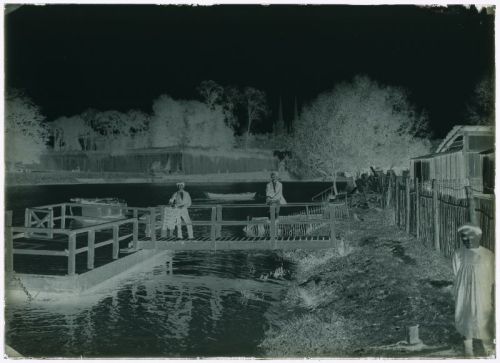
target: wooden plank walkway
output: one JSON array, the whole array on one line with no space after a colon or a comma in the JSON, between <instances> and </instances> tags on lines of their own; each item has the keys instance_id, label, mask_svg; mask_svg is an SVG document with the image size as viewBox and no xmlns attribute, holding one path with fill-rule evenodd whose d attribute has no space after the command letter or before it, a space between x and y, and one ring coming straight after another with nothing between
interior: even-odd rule
<instances>
[{"instance_id":1,"label":"wooden plank walkway","mask_svg":"<svg viewBox=\"0 0 500 363\"><path fill-rule=\"evenodd\" d=\"M198 236L193 239L186 239L180 240L174 237L164 237L158 238L154 241L145 238L138 240L138 248L143 249L152 249L177 251L200 250L258 250L281 249L285 250L294 249L322 249L335 247L338 244L336 240L331 241L329 236L307 236L285 237L276 237L274 241L267 237L224 237L213 239L209 237L200 237Z\"/></svg>"}]
</instances>

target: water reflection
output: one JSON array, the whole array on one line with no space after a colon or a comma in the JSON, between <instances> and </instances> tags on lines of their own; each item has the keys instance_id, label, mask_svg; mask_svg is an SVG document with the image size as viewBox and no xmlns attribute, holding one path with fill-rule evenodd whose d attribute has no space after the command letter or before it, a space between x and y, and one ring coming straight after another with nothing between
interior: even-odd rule
<instances>
[{"instance_id":1,"label":"water reflection","mask_svg":"<svg viewBox=\"0 0 500 363\"><path fill-rule=\"evenodd\" d=\"M283 264L281 257L273 253L209 252L205 253L180 253L174 257L174 275L169 275L166 257L157 257L153 264L135 269L119 280L115 280L95 290L80 296L37 296L32 300L9 300L6 310L7 325L6 342L23 355L36 357L167 357L226 356L260 356L257 346L267 327L264 315L272 305L279 301L286 286L286 280L269 278L266 282L258 278L264 273L269 275Z\"/></svg>"}]
</instances>

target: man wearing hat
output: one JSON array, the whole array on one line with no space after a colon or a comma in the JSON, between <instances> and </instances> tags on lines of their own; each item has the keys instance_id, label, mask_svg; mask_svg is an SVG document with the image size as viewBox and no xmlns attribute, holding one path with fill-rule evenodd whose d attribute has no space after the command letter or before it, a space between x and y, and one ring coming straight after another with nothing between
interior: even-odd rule
<instances>
[{"instance_id":1,"label":"man wearing hat","mask_svg":"<svg viewBox=\"0 0 500 363\"><path fill-rule=\"evenodd\" d=\"M286 204L286 200L283 196L283 188L282 184L278 180L278 172L272 172L270 176L271 180L266 186L266 197L267 203L275 205L276 219L279 215L280 204Z\"/></svg>"},{"instance_id":2,"label":"man wearing hat","mask_svg":"<svg viewBox=\"0 0 500 363\"><path fill-rule=\"evenodd\" d=\"M188 209L191 205L191 199L189 193L184 190L185 184L184 182L180 182L176 184L178 189L171 197L169 203L173 206L178 209L179 213L179 217L177 220L177 235L179 239L182 239L182 228L181 219L185 222L187 226L188 238L193 240L193 230L190 217L189 216Z\"/></svg>"},{"instance_id":3,"label":"man wearing hat","mask_svg":"<svg viewBox=\"0 0 500 363\"><path fill-rule=\"evenodd\" d=\"M492 341L494 324L493 298L494 288L494 256L492 252L480 245L482 232L480 228L471 224L467 224L458 228L458 234L463 246L454 253L452 262L455 279L454 287L455 309L455 324L457 330L464 338L465 355L469 357L473 356L473 339L481 340L486 354L490 355L494 353Z\"/></svg>"}]
</instances>

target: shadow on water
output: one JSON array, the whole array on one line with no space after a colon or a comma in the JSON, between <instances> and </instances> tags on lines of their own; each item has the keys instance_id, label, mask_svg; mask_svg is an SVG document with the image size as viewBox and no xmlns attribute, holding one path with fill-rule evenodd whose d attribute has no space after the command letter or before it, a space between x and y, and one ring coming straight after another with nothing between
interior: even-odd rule
<instances>
[{"instance_id":1,"label":"shadow on water","mask_svg":"<svg viewBox=\"0 0 500 363\"><path fill-rule=\"evenodd\" d=\"M257 347L268 325L264 317L270 306L278 302L288 284L281 276L264 280L258 279L263 273L270 274L283 263L281 257L273 253L262 253L246 254L231 252L204 253L180 253L174 257L174 275L169 275L166 260L134 270L121 279L79 296L48 296L36 297L31 301L11 300L6 309L7 334L5 341L26 356L37 357L184 357L210 356L258 356L262 354ZM284 266L284 270L289 270L292 266Z\"/></svg>"}]
</instances>

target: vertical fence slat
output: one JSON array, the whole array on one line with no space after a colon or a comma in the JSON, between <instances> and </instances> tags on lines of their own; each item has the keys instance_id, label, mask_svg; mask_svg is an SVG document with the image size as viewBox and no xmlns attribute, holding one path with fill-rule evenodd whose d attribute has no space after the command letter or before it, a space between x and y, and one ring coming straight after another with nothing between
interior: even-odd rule
<instances>
[{"instance_id":1,"label":"vertical fence slat","mask_svg":"<svg viewBox=\"0 0 500 363\"><path fill-rule=\"evenodd\" d=\"M433 210L433 224L434 248L439 251L440 249L440 243L439 236L440 238L439 229L439 212L438 195L437 184L435 179L432 180Z\"/></svg>"},{"instance_id":2,"label":"vertical fence slat","mask_svg":"<svg viewBox=\"0 0 500 363\"><path fill-rule=\"evenodd\" d=\"M405 203L406 205L405 222L406 231L409 235L410 231L410 179L407 177L405 180Z\"/></svg>"}]
</instances>

